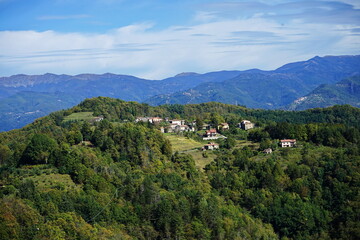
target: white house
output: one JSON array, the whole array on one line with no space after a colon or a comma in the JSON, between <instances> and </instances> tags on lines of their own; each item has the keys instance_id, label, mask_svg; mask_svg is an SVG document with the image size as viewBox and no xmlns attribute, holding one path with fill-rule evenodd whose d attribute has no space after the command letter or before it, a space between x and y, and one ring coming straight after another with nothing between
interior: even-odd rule
<instances>
[{"instance_id":1,"label":"white house","mask_svg":"<svg viewBox=\"0 0 360 240\"><path fill-rule=\"evenodd\" d=\"M173 119L171 120L169 120L170 125L171 124L178 125L184 125L185 124L185 120Z\"/></svg>"},{"instance_id":2,"label":"white house","mask_svg":"<svg viewBox=\"0 0 360 240\"><path fill-rule=\"evenodd\" d=\"M201 149L206 150L210 150L219 149L219 144L211 142L209 144L203 145L205 146Z\"/></svg>"},{"instance_id":3,"label":"white house","mask_svg":"<svg viewBox=\"0 0 360 240\"><path fill-rule=\"evenodd\" d=\"M284 139L280 141L281 147L294 147L296 144L296 139Z\"/></svg>"}]
</instances>

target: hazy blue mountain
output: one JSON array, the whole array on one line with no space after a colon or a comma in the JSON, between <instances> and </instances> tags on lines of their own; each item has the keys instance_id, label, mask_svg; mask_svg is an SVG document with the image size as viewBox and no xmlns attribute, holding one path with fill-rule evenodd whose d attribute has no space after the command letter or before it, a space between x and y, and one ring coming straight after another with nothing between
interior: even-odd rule
<instances>
[{"instance_id":1,"label":"hazy blue mountain","mask_svg":"<svg viewBox=\"0 0 360 240\"><path fill-rule=\"evenodd\" d=\"M311 108L323 107L327 107L335 105L349 104L356 107L360 107L360 75L352 77L343 80L335 84L325 84L321 85L309 94L296 100L287 107L287 109L292 110L303 110Z\"/></svg>"},{"instance_id":2,"label":"hazy blue mountain","mask_svg":"<svg viewBox=\"0 0 360 240\"><path fill-rule=\"evenodd\" d=\"M259 108L272 109L277 108L307 93L307 89L297 77L288 74L269 72L260 72L256 73L242 73L236 77L222 82L212 83L204 83L188 90L172 94L156 96L145 101L151 105L170 104L183 104L198 103L214 101L231 104L238 104L253 108Z\"/></svg>"},{"instance_id":3,"label":"hazy blue mountain","mask_svg":"<svg viewBox=\"0 0 360 240\"><path fill-rule=\"evenodd\" d=\"M57 75L48 73L43 75L26 75L22 74L0 78L0 131L21 127L39 117L60 109L70 107L86 98L104 96L122 99L128 101L145 102L154 105L169 103L198 103L212 101L216 101L225 103L245 105L249 107L270 109L283 108L297 99L309 93L322 84L333 84L347 77L359 74L360 64L360 56L329 56L327 57L315 57L307 61L287 64L273 71L264 71L257 69L242 71L221 71L202 74L194 73L182 73L175 76L161 80L148 80L126 75L120 75L108 73L104 74ZM37 105L30 101L33 96L36 100Z\"/></svg>"},{"instance_id":4,"label":"hazy blue mountain","mask_svg":"<svg viewBox=\"0 0 360 240\"><path fill-rule=\"evenodd\" d=\"M185 90L204 82L218 82L238 75L240 71L223 71L203 74L191 73L183 73L160 81L143 79L131 76L111 74L109 73L100 75L94 74L82 74L74 76L49 74L39 75L23 75L23 74L0 78L0 131L4 131L21 127L39 117L44 116L54 111L70 107L80 102L86 98L101 96L119 98L129 101L137 101L141 102L146 99L155 95Z\"/></svg>"},{"instance_id":5,"label":"hazy blue mountain","mask_svg":"<svg viewBox=\"0 0 360 240\"><path fill-rule=\"evenodd\" d=\"M360 58L359 54L354 56L331 56L319 57L317 56L307 61L298 62L292 63L287 64L275 70L275 72L280 73L293 73L302 80L304 84L314 89L321 84L327 84L336 83L342 80L347 77L356 75L360 74Z\"/></svg>"},{"instance_id":6,"label":"hazy blue mountain","mask_svg":"<svg viewBox=\"0 0 360 240\"><path fill-rule=\"evenodd\" d=\"M240 72L238 76L224 81L220 83L204 83L184 91L179 91L175 93L155 96L144 101L150 104L155 105L177 103L181 104L192 103L200 103L210 101L216 101L233 104L236 103L249 107L270 109L281 108L289 104L295 100L307 94L322 84L330 84L335 83L347 77L356 75L360 73L360 56L328 56L326 57L315 57L307 61L293 63L287 64L273 71L266 71L256 70Z\"/></svg>"},{"instance_id":7,"label":"hazy blue mountain","mask_svg":"<svg viewBox=\"0 0 360 240\"><path fill-rule=\"evenodd\" d=\"M25 92L20 92L8 97L0 100L0 131L6 131L21 127L26 125L32 122L36 119L40 117L44 116L51 112L55 109L59 110L68 108L77 104L82 100L74 96L59 92L53 93Z\"/></svg>"},{"instance_id":8,"label":"hazy blue mountain","mask_svg":"<svg viewBox=\"0 0 360 240\"><path fill-rule=\"evenodd\" d=\"M122 98L128 100L132 100L141 101L147 97L162 93L152 82L147 80L125 75L108 74L97 75L95 74L83 74L74 76L49 74L28 76L26 75L17 75L7 78L0 78L0 90L7 91L14 93L25 91L40 92L51 92L49 93L59 92L68 93L77 97L83 99L88 97L101 96L111 96L117 98Z\"/></svg>"}]
</instances>

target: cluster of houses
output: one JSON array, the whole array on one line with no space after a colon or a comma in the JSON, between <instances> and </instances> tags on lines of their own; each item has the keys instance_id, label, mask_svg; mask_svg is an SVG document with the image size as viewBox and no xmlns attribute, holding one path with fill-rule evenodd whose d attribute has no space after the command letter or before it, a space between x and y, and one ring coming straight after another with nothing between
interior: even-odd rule
<instances>
[{"instance_id":1,"label":"cluster of houses","mask_svg":"<svg viewBox=\"0 0 360 240\"><path fill-rule=\"evenodd\" d=\"M135 121L136 122L148 122L153 124L162 122L163 120L162 118L158 117L137 117Z\"/></svg>"},{"instance_id":2,"label":"cluster of houses","mask_svg":"<svg viewBox=\"0 0 360 240\"><path fill-rule=\"evenodd\" d=\"M163 119L159 117L138 117L134 122L148 122L152 124L158 124L165 121L168 125L160 127L161 132L166 133L195 132L196 121L192 122L188 124L185 124L185 120L175 119L169 119L167 118ZM221 123L215 128L211 128L211 125L207 124L203 124L203 128L202 129L206 131L202 137L203 140L214 140L222 138L222 139L226 139L226 137L220 134L217 130L229 130L229 123ZM242 120L238 125L239 128L246 130L253 129L255 126L255 124L248 120ZM280 145L282 148L291 147L295 147L296 143L296 139L284 139L280 141ZM209 142L209 143L203 146L202 150L210 150L219 149L219 144L213 142ZM270 148L263 150L263 153L270 154L273 150Z\"/></svg>"},{"instance_id":3,"label":"cluster of houses","mask_svg":"<svg viewBox=\"0 0 360 240\"><path fill-rule=\"evenodd\" d=\"M167 122L168 124L168 126L163 127L160 127L161 132L166 133L171 133L176 132L174 133L182 132L186 132L195 131L194 125L192 124L185 125L185 120L175 119L167 119L169 118L163 119L159 117L139 117L137 118L136 118L135 122L148 122L152 124L157 124L161 122Z\"/></svg>"}]
</instances>

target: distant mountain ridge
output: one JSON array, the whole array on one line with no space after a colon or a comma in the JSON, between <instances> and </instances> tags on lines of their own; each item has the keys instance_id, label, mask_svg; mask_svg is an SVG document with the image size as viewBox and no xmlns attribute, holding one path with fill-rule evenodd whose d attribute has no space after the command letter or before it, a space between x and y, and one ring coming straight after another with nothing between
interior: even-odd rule
<instances>
[{"instance_id":1,"label":"distant mountain ridge","mask_svg":"<svg viewBox=\"0 0 360 240\"><path fill-rule=\"evenodd\" d=\"M16 75L9 77L4 77L0 78L0 131L5 131L21 127L31 122L37 118L48 114L53 111L71 107L79 103L86 98L104 96L122 99L128 101L135 101L142 102L146 99L156 95L167 93L173 93L177 91L182 91L195 86L200 83L207 82L218 82L238 75L240 71L221 71L202 74L182 74L162 80L149 80L138 78L133 76L112 74L108 73L99 75L97 74L82 74L73 76L67 75L57 75L48 73L43 75Z\"/></svg>"},{"instance_id":2,"label":"distant mountain ridge","mask_svg":"<svg viewBox=\"0 0 360 240\"><path fill-rule=\"evenodd\" d=\"M360 56L329 56L325 57L315 57L307 61L293 63L287 64L273 71L250 70L241 72L236 77L222 81L221 83L203 83L184 91L152 97L144 101L152 105L169 104L174 104L199 103L211 101L219 101L224 103L233 104L237 103L252 108L260 108L271 109L282 108L297 99L307 94L322 84L333 84L347 77L360 74Z\"/></svg>"},{"instance_id":3,"label":"distant mountain ridge","mask_svg":"<svg viewBox=\"0 0 360 240\"><path fill-rule=\"evenodd\" d=\"M333 84L340 81L344 78L360 74L360 55L356 56L337 56L315 57L306 61L287 64L273 71L264 71L257 69L253 69L242 71L221 71L202 74L187 72L161 80L149 80L127 75L120 75L108 73L102 74L57 75L48 73L43 75L26 75L22 74L0 78L0 131L10 130L21 127L31 122L36 118L57 110L70 107L87 98L102 96L118 98L128 101L144 102L153 105L177 103L181 104L214 101L232 104L246 105L247 107L271 109L284 108L297 99L308 94L321 84Z\"/></svg>"}]
</instances>

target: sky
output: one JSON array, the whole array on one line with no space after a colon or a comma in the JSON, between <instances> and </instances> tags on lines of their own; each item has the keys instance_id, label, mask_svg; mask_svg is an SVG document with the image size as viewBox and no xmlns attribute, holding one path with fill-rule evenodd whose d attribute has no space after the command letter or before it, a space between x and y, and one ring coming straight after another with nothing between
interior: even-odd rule
<instances>
[{"instance_id":1,"label":"sky","mask_svg":"<svg viewBox=\"0 0 360 240\"><path fill-rule=\"evenodd\" d=\"M243 70L255 68L266 70L276 69L286 63L306 60L315 56L338 55L360 55L360 0L266 0L238 0L234 1L194 0L37 0L0 0L0 76L8 76L18 74L36 74L53 73L57 74L106 73L127 74L149 79L162 79L183 72L194 72L201 73L224 70Z\"/></svg>"}]
</instances>

